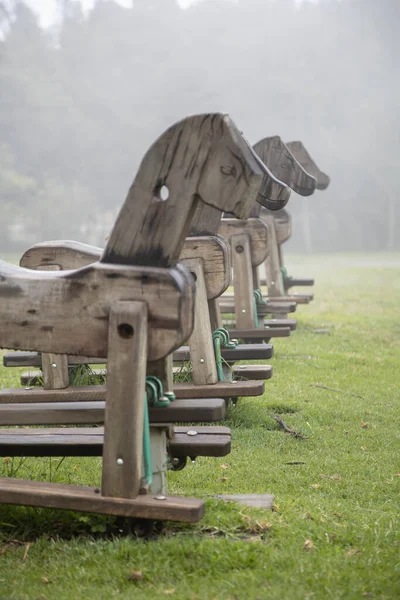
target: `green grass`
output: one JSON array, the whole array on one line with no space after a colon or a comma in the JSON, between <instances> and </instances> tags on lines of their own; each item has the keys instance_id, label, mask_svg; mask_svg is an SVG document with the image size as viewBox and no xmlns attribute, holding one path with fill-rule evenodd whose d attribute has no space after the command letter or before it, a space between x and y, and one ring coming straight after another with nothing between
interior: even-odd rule
<instances>
[{"instance_id":1,"label":"green grass","mask_svg":"<svg viewBox=\"0 0 400 600\"><path fill-rule=\"evenodd\" d=\"M24 600L138 598L248 599L396 599L400 597L399 497L400 487L400 393L399 384L400 338L400 255L350 256L288 259L289 274L316 277L315 302L297 309L298 330L289 338L275 339L274 372L263 398L241 400L225 421L233 430L233 451L224 460L201 458L181 472L169 474L170 492L207 498L207 512L202 522L193 526L168 524L160 537L146 541L103 533L106 523L113 532L112 519L52 510L0 506L0 599ZM100 483L100 459L58 459L17 459L0 463L0 474L96 485ZM274 493L276 506L273 512L251 510L237 505L218 502L212 495L223 493L267 493ZM272 418L276 414L308 438L299 439L284 433ZM17 385L19 370L1 368L2 386ZM328 329L329 334L314 333L319 329Z\"/></svg>"}]
</instances>

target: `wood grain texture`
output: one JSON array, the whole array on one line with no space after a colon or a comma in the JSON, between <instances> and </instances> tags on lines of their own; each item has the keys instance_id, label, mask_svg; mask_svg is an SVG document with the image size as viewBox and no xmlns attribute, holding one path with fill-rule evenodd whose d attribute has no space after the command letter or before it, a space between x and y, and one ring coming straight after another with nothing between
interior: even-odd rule
<instances>
[{"instance_id":1,"label":"wood grain texture","mask_svg":"<svg viewBox=\"0 0 400 600\"><path fill-rule=\"evenodd\" d=\"M330 179L328 175L319 169L315 162L301 141L292 141L286 143L287 146L292 154L305 170L316 179L317 183L316 188L320 190L326 189L330 183Z\"/></svg>"},{"instance_id":2,"label":"wood grain texture","mask_svg":"<svg viewBox=\"0 0 400 600\"><path fill-rule=\"evenodd\" d=\"M229 246L222 236L214 236L190 237L186 238L181 252L180 259L201 258L204 264L203 266L208 298L213 299L222 294L228 286L230 281L230 259ZM49 241L36 244L24 253L20 261L20 266L31 269L41 270L45 267L54 266L61 270L77 269L98 261L101 257L102 249L79 242L67 241ZM218 210L218 215L222 214Z\"/></svg>"},{"instance_id":3,"label":"wood grain texture","mask_svg":"<svg viewBox=\"0 0 400 600\"><path fill-rule=\"evenodd\" d=\"M68 357L64 354L60 354L42 353L42 372L44 389L60 389L67 388L69 384L68 363Z\"/></svg>"},{"instance_id":4,"label":"wood grain texture","mask_svg":"<svg viewBox=\"0 0 400 600\"><path fill-rule=\"evenodd\" d=\"M268 167L271 172L280 180L286 184L297 193L303 196L307 196L313 194L316 188L317 180L304 169L279 136L265 137L252 146L260 158Z\"/></svg>"},{"instance_id":5,"label":"wood grain texture","mask_svg":"<svg viewBox=\"0 0 400 600\"><path fill-rule=\"evenodd\" d=\"M268 295L272 298L285 295L285 290L284 290L279 257L278 246L276 235L275 221L272 214L266 214L262 216L264 222L268 226L269 234L269 245L268 254L265 260L264 265L265 278L268 292Z\"/></svg>"},{"instance_id":6,"label":"wood grain texture","mask_svg":"<svg viewBox=\"0 0 400 600\"><path fill-rule=\"evenodd\" d=\"M233 278L234 296L234 305L236 325L238 329L246 329L255 328L255 319L256 315L253 294L253 287L249 236L245 234L235 234L230 237L232 252Z\"/></svg>"},{"instance_id":7,"label":"wood grain texture","mask_svg":"<svg viewBox=\"0 0 400 600\"><path fill-rule=\"evenodd\" d=\"M92 428L81 428L48 428L17 430L0 429L0 456L32 456L36 457L45 456L101 456L103 451L104 433L104 428L100 427ZM175 427L168 443L170 455L174 457L225 456L231 452L231 439L230 430L225 427Z\"/></svg>"},{"instance_id":8,"label":"wood grain texture","mask_svg":"<svg viewBox=\"0 0 400 600\"><path fill-rule=\"evenodd\" d=\"M207 294L203 269L203 261L197 258L195 259L187 259L183 261L184 266L189 270L196 282L196 299L193 331L188 341L192 370L192 377L194 385L215 384L218 380L210 320L208 308Z\"/></svg>"},{"instance_id":9,"label":"wood grain texture","mask_svg":"<svg viewBox=\"0 0 400 600\"><path fill-rule=\"evenodd\" d=\"M102 496L126 498L134 498L139 494L143 456L143 429L145 394L148 321L147 306L144 302L132 302L124 301L113 304L110 311L108 349L108 370L106 392L102 479Z\"/></svg>"},{"instance_id":10,"label":"wood grain texture","mask_svg":"<svg viewBox=\"0 0 400 600\"><path fill-rule=\"evenodd\" d=\"M235 348L224 348L221 350L222 358L228 362L234 362L244 360L258 360L269 359L273 354L273 346L270 344L240 344ZM183 346L174 352L174 360L179 362L189 360L190 357L189 346ZM175 391L178 397L180 386L185 384L175 384ZM212 387L210 391L217 388ZM280 320L281 325L282 327L282 320Z\"/></svg>"},{"instance_id":11,"label":"wood grain texture","mask_svg":"<svg viewBox=\"0 0 400 600\"><path fill-rule=\"evenodd\" d=\"M168 129L150 148L144 157L109 238L101 260L119 264L171 266L178 261L194 213L199 202L203 202L220 210L229 210L244 219L249 215L263 181L265 169L230 118L222 114L205 114L186 118Z\"/></svg>"},{"instance_id":12,"label":"wood grain texture","mask_svg":"<svg viewBox=\"0 0 400 600\"><path fill-rule=\"evenodd\" d=\"M26 425L73 425L84 424L91 425L104 423L105 405L105 399L101 401L56 402L16 403L0 403L0 422L3 426ZM149 408L149 418L151 424L169 424L177 422L214 422L219 421L225 417L226 411L225 401L221 398L210 398L209 394L200 398L189 397L182 399L176 399L166 408Z\"/></svg>"},{"instance_id":13,"label":"wood grain texture","mask_svg":"<svg viewBox=\"0 0 400 600\"><path fill-rule=\"evenodd\" d=\"M194 298L194 283L192 277L179 265L172 269L145 268L103 264L98 262L74 271L36 271L12 266L0 261L0 347L101 357L107 357L108 319L111 305L121 300L142 301L148 304L149 326L149 360L157 360L165 356L189 337L193 326Z\"/></svg>"},{"instance_id":14,"label":"wood grain texture","mask_svg":"<svg viewBox=\"0 0 400 600\"><path fill-rule=\"evenodd\" d=\"M269 231L267 225L257 218L251 218L245 221L243 220L228 218L222 218L218 232L226 239L230 242L233 235L247 235L249 239L251 258L250 272L253 266L258 266L265 260L268 254L269 240Z\"/></svg>"},{"instance_id":15,"label":"wood grain texture","mask_svg":"<svg viewBox=\"0 0 400 600\"><path fill-rule=\"evenodd\" d=\"M222 318L217 298L212 300L209 300L208 305L211 326L212 332L219 328L223 328Z\"/></svg>"},{"instance_id":16,"label":"wood grain texture","mask_svg":"<svg viewBox=\"0 0 400 600\"><path fill-rule=\"evenodd\" d=\"M207 385L195 386L189 383L177 383L174 390L176 394L177 398L208 398L211 393L221 398L258 396L263 394L264 390L264 381L236 381L235 383L231 382L219 382L211 386Z\"/></svg>"},{"instance_id":17,"label":"wood grain texture","mask_svg":"<svg viewBox=\"0 0 400 600\"><path fill-rule=\"evenodd\" d=\"M102 248L78 242L67 240L58 240L56 241L48 241L35 244L25 251L20 260L20 266L29 269L41 270L46 266L58 267L59 270L78 269L99 260L102 253Z\"/></svg>"},{"instance_id":18,"label":"wood grain texture","mask_svg":"<svg viewBox=\"0 0 400 600\"><path fill-rule=\"evenodd\" d=\"M268 365L237 365L233 367L233 378L236 379L259 380L267 380L271 378L273 373L272 366Z\"/></svg>"},{"instance_id":19,"label":"wood grain texture","mask_svg":"<svg viewBox=\"0 0 400 600\"><path fill-rule=\"evenodd\" d=\"M275 225L276 239L279 246L280 246L289 239L292 233L292 218L290 214L284 208L282 211L278 211L275 213L266 213L273 216ZM263 219L263 213L261 213L261 219ZM283 264L280 265L283 266Z\"/></svg>"},{"instance_id":20,"label":"wood grain texture","mask_svg":"<svg viewBox=\"0 0 400 600\"><path fill-rule=\"evenodd\" d=\"M0 478L0 503L63 509L104 514L117 515L148 519L194 522L202 518L204 514L204 500L166 496L162 501L150 495L141 495L134 499L115 498L103 497L98 488L24 480L8 478Z\"/></svg>"},{"instance_id":21,"label":"wood grain texture","mask_svg":"<svg viewBox=\"0 0 400 600\"><path fill-rule=\"evenodd\" d=\"M22 367L27 366L40 367L42 363L40 353L27 351L12 351L3 355L3 365L7 367ZM68 358L68 365L95 364L104 364L105 360L100 358L83 356L76 356L70 355Z\"/></svg>"},{"instance_id":22,"label":"wood grain texture","mask_svg":"<svg viewBox=\"0 0 400 600\"><path fill-rule=\"evenodd\" d=\"M229 245L225 239L218 235L212 236L190 237L186 238L185 243L180 256L180 262L186 265L186 261L197 260L201 262L206 292L207 299L210 300L217 298L226 290L230 283L231 260Z\"/></svg>"}]
</instances>

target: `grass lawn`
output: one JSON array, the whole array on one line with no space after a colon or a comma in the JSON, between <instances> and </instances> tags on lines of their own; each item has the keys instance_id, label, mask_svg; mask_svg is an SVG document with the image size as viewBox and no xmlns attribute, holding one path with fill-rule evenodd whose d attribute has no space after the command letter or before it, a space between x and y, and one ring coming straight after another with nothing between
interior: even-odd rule
<instances>
[{"instance_id":1,"label":"grass lawn","mask_svg":"<svg viewBox=\"0 0 400 600\"><path fill-rule=\"evenodd\" d=\"M169 474L170 492L207 498L206 516L199 524L187 526L167 524L161 536L147 541L103 534L107 519L81 514L21 507L0 506L0 600L49 600L130 598L141 599L289 599L400 599L400 411L400 255L288 257L289 274L316 277L315 302L297 309L298 328L290 338L275 339L274 374L262 398L240 400L225 419L233 433L233 452L223 460L201 458L181 472ZM100 481L100 459L70 459L61 462L56 459L0 460L0 474L97 485ZM274 493L275 511L259 511L217 501L213 496L222 493ZM0 368L2 387L18 384L19 370ZM303 440L284 433L272 416L277 414L307 438Z\"/></svg>"}]
</instances>

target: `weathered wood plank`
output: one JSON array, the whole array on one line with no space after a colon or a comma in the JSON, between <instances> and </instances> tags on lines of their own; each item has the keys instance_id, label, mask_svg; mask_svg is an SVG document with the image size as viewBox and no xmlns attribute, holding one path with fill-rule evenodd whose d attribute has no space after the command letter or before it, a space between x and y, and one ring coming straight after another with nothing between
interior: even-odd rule
<instances>
[{"instance_id":1,"label":"weathered wood plank","mask_svg":"<svg viewBox=\"0 0 400 600\"><path fill-rule=\"evenodd\" d=\"M163 357L189 337L193 324L194 294L194 283L187 271L179 266L173 269L113 266L96 263L75 271L36 271L11 266L0 261L0 298L12 298L12 302L1 302L1 331L0 342L2 347L19 349L102 357L107 357L108 315L113 304L120 300L142 301L148 305L149 323L149 360L156 360Z\"/></svg>"},{"instance_id":2,"label":"weathered wood plank","mask_svg":"<svg viewBox=\"0 0 400 600\"><path fill-rule=\"evenodd\" d=\"M124 302L115 302L110 311L108 349L108 370L106 394L102 478L102 496L125 498L135 498L139 493L142 468L143 450L143 431L145 394L148 321L147 306L144 302Z\"/></svg>"},{"instance_id":3,"label":"weathered wood plank","mask_svg":"<svg viewBox=\"0 0 400 600\"><path fill-rule=\"evenodd\" d=\"M221 349L221 354L223 359L228 362L234 362L244 360L261 360L271 358L273 351L273 346L270 344L240 344L235 348L225 348ZM174 361L179 362L190 360L189 346L183 346L174 352Z\"/></svg>"},{"instance_id":4,"label":"weathered wood plank","mask_svg":"<svg viewBox=\"0 0 400 600\"><path fill-rule=\"evenodd\" d=\"M264 381L239 381L235 380L235 382L219 382L211 386L210 385L202 386L195 386L189 383L177 383L174 390L176 394L177 398L208 398L210 394L217 395L222 398L239 397L250 397L262 395L264 391Z\"/></svg>"},{"instance_id":5,"label":"weathered wood plank","mask_svg":"<svg viewBox=\"0 0 400 600\"><path fill-rule=\"evenodd\" d=\"M185 239L179 260L199 258L203 261L204 276L207 290L208 299L216 298L224 292L230 283L230 257L229 246L223 237L215 235L216 236L189 237ZM20 261L20 265L25 268L41 270L49 266L56 266L61 270L76 269L97 262L101 257L102 249L79 242L65 241L49 241L36 244L25 252ZM219 210L217 215L223 214Z\"/></svg>"},{"instance_id":6,"label":"weathered wood plank","mask_svg":"<svg viewBox=\"0 0 400 600\"><path fill-rule=\"evenodd\" d=\"M43 425L100 424L104 423L105 400L101 401L59 402L16 403L0 404L0 424L4 426L25 425ZM151 424L183 422L216 422L224 418L226 413L226 404L222 398L210 398L204 394L200 399L191 397L184 399L178 399L171 403L169 407L163 408L149 408L149 419Z\"/></svg>"},{"instance_id":7,"label":"weathered wood plank","mask_svg":"<svg viewBox=\"0 0 400 600\"><path fill-rule=\"evenodd\" d=\"M204 514L204 501L198 499L167 496L163 496L159 499L150 495L141 495L134 499L115 498L105 497L101 495L99 488L31 481L9 478L0 478L0 503L63 509L104 514L117 515L148 519L193 522L200 520Z\"/></svg>"},{"instance_id":8,"label":"weathered wood plank","mask_svg":"<svg viewBox=\"0 0 400 600\"><path fill-rule=\"evenodd\" d=\"M0 430L0 456L30 456L34 457L47 456L101 456L103 451L104 427L94 428L35 429L23 430ZM208 456L219 457L228 455L231 450L231 438L229 429L221 427L199 427L180 427L175 429L168 443L171 456L176 457L187 457Z\"/></svg>"},{"instance_id":9,"label":"weathered wood plank","mask_svg":"<svg viewBox=\"0 0 400 600\"><path fill-rule=\"evenodd\" d=\"M196 282L196 299L193 331L188 341L192 370L192 378L195 385L215 384L218 380L212 336L211 324L209 316L207 296L203 271L203 261L197 258L184 260L183 263L193 276Z\"/></svg>"},{"instance_id":10,"label":"weathered wood plank","mask_svg":"<svg viewBox=\"0 0 400 600\"><path fill-rule=\"evenodd\" d=\"M69 383L68 364L68 359L66 354L58 354L42 353L42 372L44 389L60 389L68 387Z\"/></svg>"},{"instance_id":11,"label":"weathered wood plank","mask_svg":"<svg viewBox=\"0 0 400 600\"><path fill-rule=\"evenodd\" d=\"M269 365L235 365L233 368L233 378L236 379L244 378L250 380L267 380L271 378L273 373L273 368Z\"/></svg>"},{"instance_id":12,"label":"weathered wood plank","mask_svg":"<svg viewBox=\"0 0 400 600\"><path fill-rule=\"evenodd\" d=\"M241 235L247 235L249 239L251 258L251 266L259 266L266 258L268 253L269 241L269 234L268 227L260 219L252 218L245 221L237 219L223 218L221 221L218 231L226 240L231 240L232 236Z\"/></svg>"},{"instance_id":13,"label":"weathered wood plank","mask_svg":"<svg viewBox=\"0 0 400 600\"><path fill-rule=\"evenodd\" d=\"M230 237L232 252L233 278L234 294L234 309L237 328L242 329L247 329L254 328L256 315L253 294L253 287L250 248L250 236L242 233L233 235ZM221 313L223 312L221 302L220 304Z\"/></svg>"},{"instance_id":14,"label":"weathered wood plank","mask_svg":"<svg viewBox=\"0 0 400 600\"><path fill-rule=\"evenodd\" d=\"M296 311L296 302L293 301L289 302L279 302L269 301L266 305L260 304L257 305L257 312L259 316L262 316L270 314L284 314ZM235 298L235 302L227 300L226 301L222 295L219 305L222 314L231 314L235 313L235 309L236 295Z\"/></svg>"}]
</instances>

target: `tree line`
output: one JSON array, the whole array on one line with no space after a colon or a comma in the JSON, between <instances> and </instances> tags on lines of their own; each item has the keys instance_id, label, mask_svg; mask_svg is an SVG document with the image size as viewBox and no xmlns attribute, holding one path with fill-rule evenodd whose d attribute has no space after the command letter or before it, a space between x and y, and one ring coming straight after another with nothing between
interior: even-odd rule
<instances>
[{"instance_id":1,"label":"tree line","mask_svg":"<svg viewBox=\"0 0 400 600\"><path fill-rule=\"evenodd\" d=\"M77 239L102 246L146 149L169 125L189 114L213 111L227 111L252 143L276 133L286 141L301 139L320 167L331 176L331 187L305 200L293 194L289 206L294 221L292 249L299 251L370 250L399 250L400 243L396 235L398 187L397 168L400 140L396 125L400 113L397 57L400 44L395 28L400 16L400 3L395 0L322 0L317 4L262 0L205 0L182 10L175 0L136 0L131 8L124 8L112 0L98 0L90 14L84 15L79 1L59 0L60 22L50 30L41 29L32 10L23 1L0 2L0 145L1 251L15 252L44 239Z\"/></svg>"}]
</instances>

